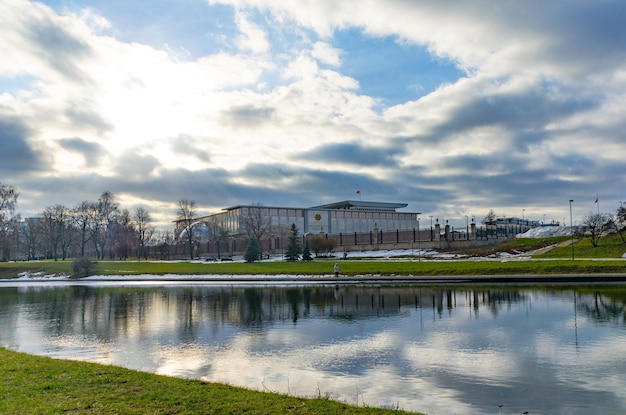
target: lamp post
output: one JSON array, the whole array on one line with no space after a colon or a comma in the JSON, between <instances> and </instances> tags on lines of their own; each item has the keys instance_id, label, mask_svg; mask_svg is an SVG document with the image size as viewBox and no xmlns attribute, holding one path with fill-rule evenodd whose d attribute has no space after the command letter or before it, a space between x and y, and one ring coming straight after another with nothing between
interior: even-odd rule
<instances>
[{"instance_id":1,"label":"lamp post","mask_svg":"<svg viewBox=\"0 0 626 415\"><path fill-rule=\"evenodd\" d=\"M418 239L418 262L422 261L421 260L421 244L420 225L420 218L418 215L417 220Z\"/></svg>"},{"instance_id":2,"label":"lamp post","mask_svg":"<svg viewBox=\"0 0 626 415\"><path fill-rule=\"evenodd\" d=\"M468 215L465 215L466 221L466 239L469 240L469 220Z\"/></svg>"},{"instance_id":3,"label":"lamp post","mask_svg":"<svg viewBox=\"0 0 626 415\"><path fill-rule=\"evenodd\" d=\"M572 262L574 259L574 232L573 228L572 211L572 206L573 200L571 199L569 200L570 216L570 222L571 242L571 252Z\"/></svg>"},{"instance_id":4,"label":"lamp post","mask_svg":"<svg viewBox=\"0 0 626 415\"><path fill-rule=\"evenodd\" d=\"M433 224L432 220L433 216L431 215L429 216L430 220L430 239L432 242L433 238Z\"/></svg>"}]
</instances>

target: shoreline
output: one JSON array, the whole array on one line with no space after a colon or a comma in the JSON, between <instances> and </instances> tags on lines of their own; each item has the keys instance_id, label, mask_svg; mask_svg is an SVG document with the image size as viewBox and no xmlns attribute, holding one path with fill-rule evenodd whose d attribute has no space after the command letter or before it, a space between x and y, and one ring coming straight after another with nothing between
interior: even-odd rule
<instances>
[{"instance_id":1,"label":"shoreline","mask_svg":"<svg viewBox=\"0 0 626 415\"><path fill-rule=\"evenodd\" d=\"M261 274L216 274L194 275L171 274L109 275L95 275L78 279L71 278L67 276L41 275L31 275L21 276L17 278L0 280L0 286L17 285L32 283L69 283L74 285L93 284L108 282L125 282L134 284L147 283L188 283L279 284L357 284L394 285L421 284L503 284L556 283L560 284L601 283L626 283L626 273L591 273L587 274L527 274L513 275L509 274L491 275L384 275L368 274L352 276L344 275L337 277L331 274L321 275L308 275L286 274L269 275Z\"/></svg>"}]
</instances>

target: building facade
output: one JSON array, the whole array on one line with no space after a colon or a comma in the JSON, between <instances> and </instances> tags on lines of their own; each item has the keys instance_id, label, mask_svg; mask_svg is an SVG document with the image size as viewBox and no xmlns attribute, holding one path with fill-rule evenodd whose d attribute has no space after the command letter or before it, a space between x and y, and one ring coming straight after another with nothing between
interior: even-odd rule
<instances>
[{"instance_id":1,"label":"building facade","mask_svg":"<svg viewBox=\"0 0 626 415\"><path fill-rule=\"evenodd\" d=\"M417 225L417 213L405 212L397 212L397 209L405 208L408 204L400 203L372 202L347 200L339 202L307 208L296 208L254 205L239 205L223 209L223 212L199 218L195 221L199 223L213 222L225 229L231 235L238 235L246 233L246 227L250 220L262 222L276 231L289 229L292 224L296 225L300 234L341 234L358 232L408 230L414 229Z\"/></svg>"}]
</instances>

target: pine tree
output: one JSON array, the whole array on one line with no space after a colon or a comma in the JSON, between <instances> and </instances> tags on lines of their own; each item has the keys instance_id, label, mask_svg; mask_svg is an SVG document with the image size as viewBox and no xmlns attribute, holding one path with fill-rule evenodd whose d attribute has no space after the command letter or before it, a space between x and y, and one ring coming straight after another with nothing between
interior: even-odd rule
<instances>
[{"instance_id":1,"label":"pine tree","mask_svg":"<svg viewBox=\"0 0 626 415\"><path fill-rule=\"evenodd\" d=\"M303 262L304 261L310 261L313 259L311 255L308 238L307 240L306 238L304 245L302 257Z\"/></svg>"},{"instance_id":2,"label":"pine tree","mask_svg":"<svg viewBox=\"0 0 626 415\"><path fill-rule=\"evenodd\" d=\"M260 258L261 252L260 246L258 241L255 237L251 237L248 241L245 254L244 253L244 258L246 262L254 262Z\"/></svg>"},{"instance_id":3,"label":"pine tree","mask_svg":"<svg viewBox=\"0 0 626 415\"><path fill-rule=\"evenodd\" d=\"M295 224L292 224L290 232L288 239L288 244L286 252L287 260L290 261L294 261L298 260L301 253L302 253L302 249L299 242L298 230Z\"/></svg>"}]
</instances>

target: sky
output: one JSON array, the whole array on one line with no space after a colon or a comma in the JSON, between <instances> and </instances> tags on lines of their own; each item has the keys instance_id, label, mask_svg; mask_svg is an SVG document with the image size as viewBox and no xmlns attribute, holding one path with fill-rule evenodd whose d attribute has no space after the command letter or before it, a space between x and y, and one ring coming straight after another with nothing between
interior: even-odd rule
<instances>
[{"instance_id":1,"label":"sky","mask_svg":"<svg viewBox=\"0 0 626 415\"><path fill-rule=\"evenodd\" d=\"M178 199L196 200L199 215L216 213L229 206L258 203L268 206L307 207L344 200L365 200L408 203L406 210L464 227L468 216L480 221L492 208L497 215L569 223L570 199L575 222L593 212L614 212L625 199L626 71L626 3L620 0L489 1L315 0L290 1L274 0L50 0L46 1L0 0L0 181L19 190L18 211L23 217L35 216L51 205L62 204L71 208L83 201L95 201L104 190L112 192L123 209L146 208L159 228L172 228Z\"/></svg>"}]
</instances>

